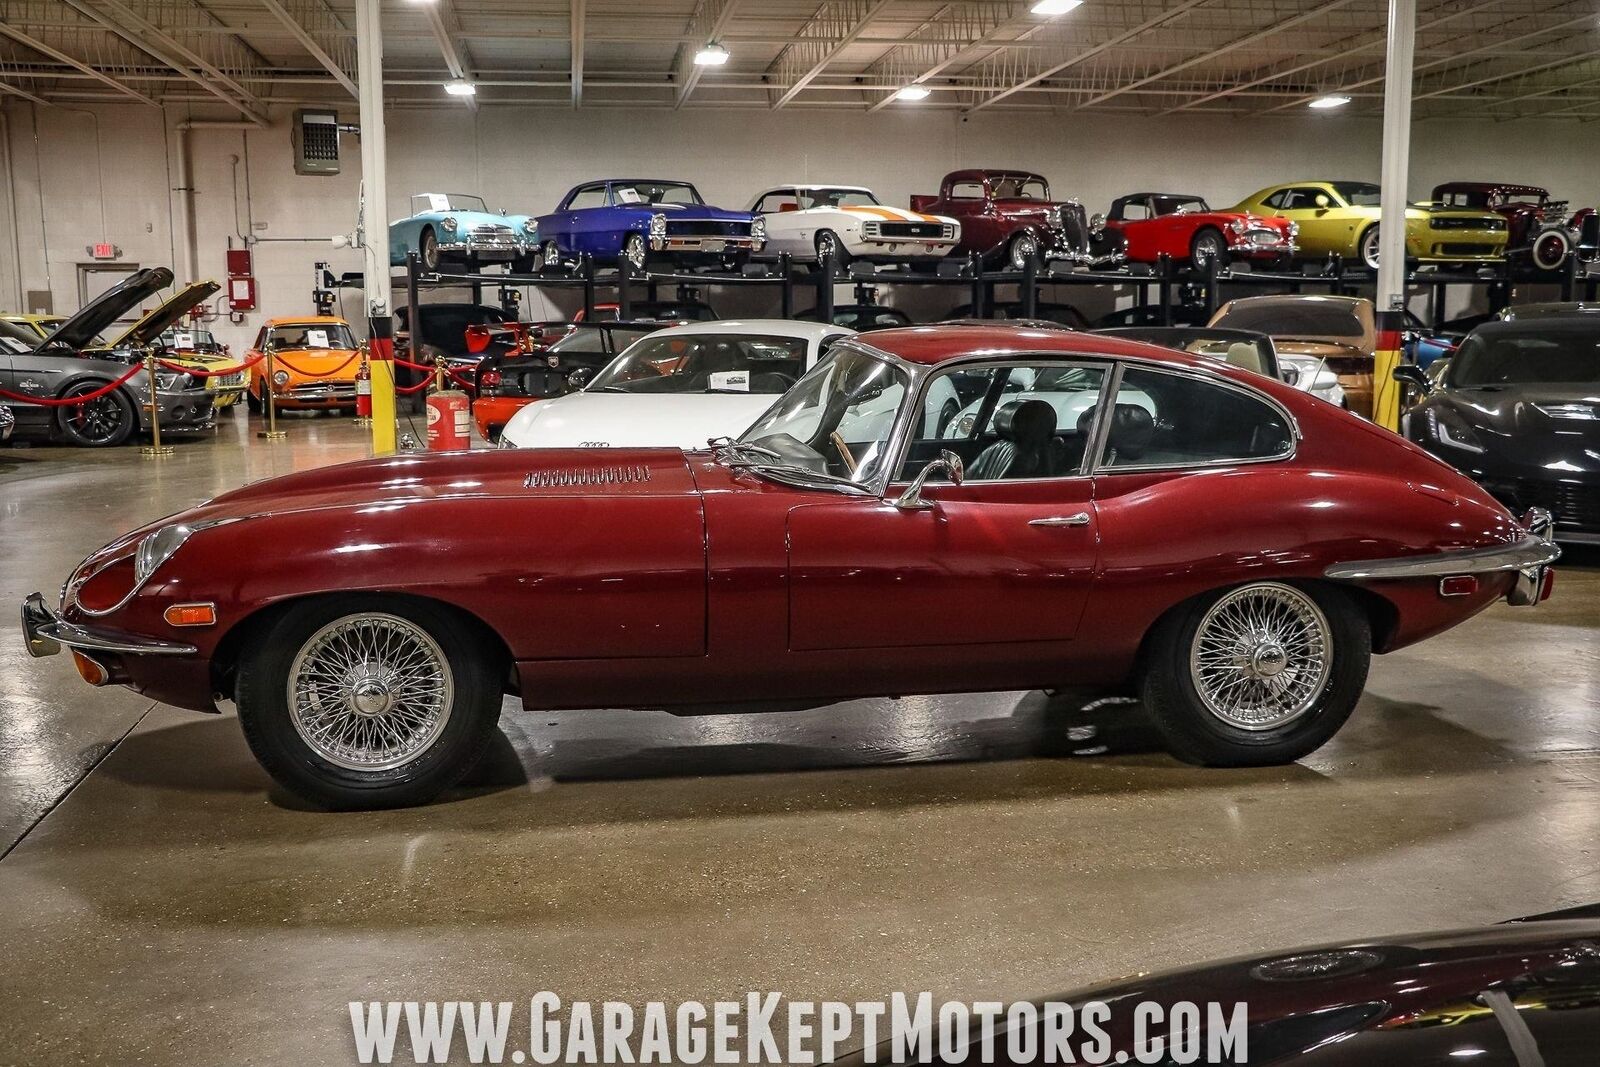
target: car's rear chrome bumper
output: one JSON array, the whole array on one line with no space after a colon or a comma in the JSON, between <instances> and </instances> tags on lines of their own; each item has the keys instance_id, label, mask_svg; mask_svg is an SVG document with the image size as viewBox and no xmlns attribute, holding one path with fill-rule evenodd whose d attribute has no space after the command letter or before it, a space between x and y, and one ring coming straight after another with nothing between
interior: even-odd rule
<instances>
[{"instance_id":1,"label":"car's rear chrome bumper","mask_svg":"<svg viewBox=\"0 0 1600 1067\"><path fill-rule=\"evenodd\" d=\"M138 655L194 655L198 650L193 646L128 635L92 627L87 627L62 620L47 606L42 595L36 592L25 599L21 609L21 621L26 649L31 657L39 658L58 654L63 646L81 651Z\"/></svg>"},{"instance_id":2,"label":"car's rear chrome bumper","mask_svg":"<svg viewBox=\"0 0 1600 1067\"><path fill-rule=\"evenodd\" d=\"M1336 564L1327 568L1324 573L1328 579L1347 581L1382 581L1517 572L1517 579L1506 600L1515 605L1530 606L1539 603L1545 587L1546 570L1560 557L1561 550L1553 541L1553 521L1549 512L1532 508L1523 521L1529 533L1518 541L1473 549Z\"/></svg>"}]
</instances>

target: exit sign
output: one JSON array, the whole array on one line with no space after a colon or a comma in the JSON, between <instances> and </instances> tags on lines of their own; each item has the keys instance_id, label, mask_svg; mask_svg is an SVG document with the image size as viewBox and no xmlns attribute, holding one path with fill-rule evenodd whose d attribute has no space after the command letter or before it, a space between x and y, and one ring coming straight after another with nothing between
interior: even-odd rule
<instances>
[{"instance_id":1,"label":"exit sign","mask_svg":"<svg viewBox=\"0 0 1600 1067\"><path fill-rule=\"evenodd\" d=\"M119 258L122 251L112 243L97 243L89 246L88 251L91 257L96 260L109 260Z\"/></svg>"}]
</instances>

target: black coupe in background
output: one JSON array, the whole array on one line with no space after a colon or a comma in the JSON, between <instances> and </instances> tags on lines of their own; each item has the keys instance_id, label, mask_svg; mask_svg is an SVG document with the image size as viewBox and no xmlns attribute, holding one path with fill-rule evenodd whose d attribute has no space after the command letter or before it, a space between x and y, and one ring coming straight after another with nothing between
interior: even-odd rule
<instances>
[{"instance_id":1,"label":"black coupe in background","mask_svg":"<svg viewBox=\"0 0 1600 1067\"><path fill-rule=\"evenodd\" d=\"M1546 308L1539 314L1486 323L1471 331L1440 373L1428 375L1408 364L1396 369L1396 377L1422 393L1420 401L1402 417L1402 435L1475 479L1516 513L1537 505L1555 514L1557 540L1600 543L1600 314L1573 304L1568 311Z\"/></svg>"}]
</instances>

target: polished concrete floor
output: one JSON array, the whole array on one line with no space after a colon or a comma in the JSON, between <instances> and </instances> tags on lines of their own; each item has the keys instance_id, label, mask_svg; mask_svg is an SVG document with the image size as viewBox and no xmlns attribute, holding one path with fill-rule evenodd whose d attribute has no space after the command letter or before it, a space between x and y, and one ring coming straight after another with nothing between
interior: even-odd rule
<instances>
[{"instance_id":1,"label":"polished concrete floor","mask_svg":"<svg viewBox=\"0 0 1600 1067\"><path fill-rule=\"evenodd\" d=\"M1185 767L1158 751L1133 708L1089 718L1036 692L858 702L802 713L697 719L634 711L506 713L503 742L471 788L423 810L339 816L304 810L255 768L232 716L202 717L81 685L66 660L27 661L19 644L13 606L36 587L53 593L70 566L109 537L246 480L365 454L363 441L344 419L294 420L287 443L267 446L240 419L166 460L45 448L0 450L0 1031L0 1063L313 1064L353 1062L346 1004L350 999L521 999L546 988L569 1000L708 1000L773 989L799 999L878 999L897 989L974 999L1036 996L1135 971L1318 941L1483 923L1600 898L1600 554L1572 555L1559 576L1556 600L1537 612L1498 607L1446 636L1375 662L1367 697L1342 735L1307 761L1284 768L1226 772Z\"/></svg>"}]
</instances>

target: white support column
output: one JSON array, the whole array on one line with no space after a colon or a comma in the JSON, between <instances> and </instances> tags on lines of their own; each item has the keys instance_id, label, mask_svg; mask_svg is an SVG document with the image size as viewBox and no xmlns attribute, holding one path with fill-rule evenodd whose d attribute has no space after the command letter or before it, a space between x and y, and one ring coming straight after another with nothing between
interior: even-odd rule
<instances>
[{"instance_id":1,"label":"white support column","mask_svg":"<svg viewBox=\"0 0 1600 1067\"><path fill-rule=\"evenodd\" d=\"M393 347L393 313L388 242L385 119L383 111L381 0L357 0L358 93L360 108L360 137L363 183L364 281L371 353L373 451L376 456L394 452L396 441Z\"/></svg>"},{"instance_id":2,"label":"white support column","mask_svg":"<svg viewBox=\"0 0 1600 1067\"><path fill-rule=\"evenodd\" d=\"M1373 421L1392 429L1398 429L1401 388L1393 377L1394 368L1399 365L1406 293L1406 216L1416 13L1415 0L1389 0L1389 10L1381 173L1381 211L1377 292L1379 342L1374 371Z\"/></svg>"}]
</instances>

